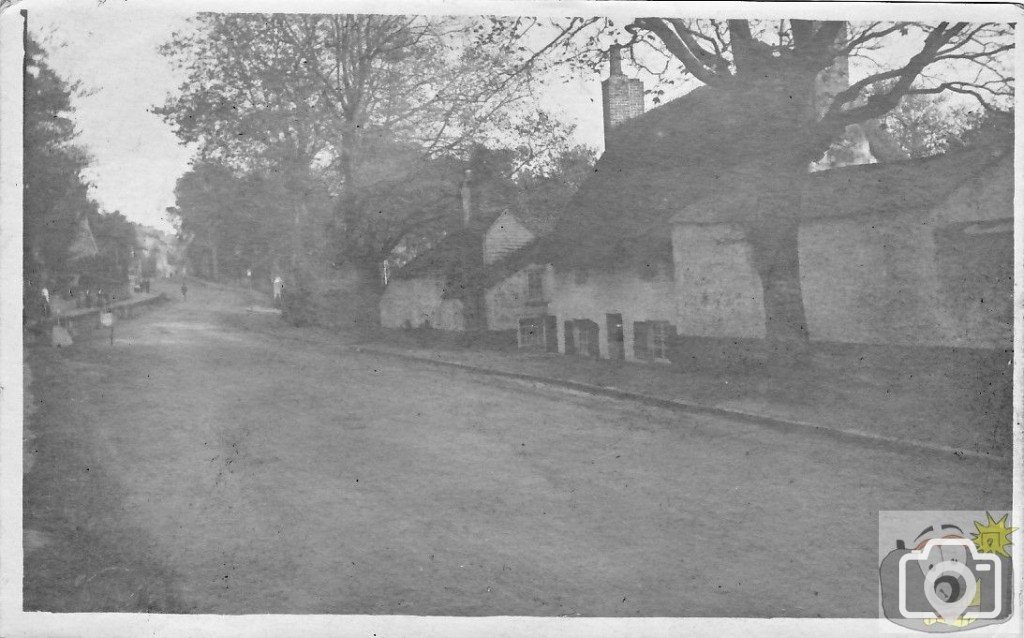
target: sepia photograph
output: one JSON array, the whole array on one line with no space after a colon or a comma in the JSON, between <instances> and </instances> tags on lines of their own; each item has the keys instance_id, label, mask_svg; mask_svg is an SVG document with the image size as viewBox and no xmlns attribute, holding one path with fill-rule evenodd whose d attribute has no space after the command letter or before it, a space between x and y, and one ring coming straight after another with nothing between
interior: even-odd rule
<instances>
[{"instance_id":1,"label":"sepia photograph","mask_svg":"<svg viewBox=\"0 0 1024 638\"><path fill-rule=\"evenodd\" d=\"M1022 635L1021 424L1015 405L1016 268L1015 73L1020 8L1000 4L577 2L143 2L136 0L2 1L3 314L2 636L443 636Z\"/></svg>"}]
</instances>

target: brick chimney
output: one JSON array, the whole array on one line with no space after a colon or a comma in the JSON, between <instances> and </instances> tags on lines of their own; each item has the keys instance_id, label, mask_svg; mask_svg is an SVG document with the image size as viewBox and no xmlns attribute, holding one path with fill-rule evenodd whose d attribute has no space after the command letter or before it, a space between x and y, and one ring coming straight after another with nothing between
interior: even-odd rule
<instances>
[{"instance_id":1,"label":"brick chimney","mask_svg":"<svg viewBox=\"0 0 1024 638\"><path fill-rule=\"evenodd\" d=\"M641 80L633 78L628 78L622 73L621 56L621 45L613 44L609 51L609 77L602 82L602 94L604 121L604 134L606 146L613 129L624 121L641 115L644 111L644 88Z\"/></svg>"}]
</instances>

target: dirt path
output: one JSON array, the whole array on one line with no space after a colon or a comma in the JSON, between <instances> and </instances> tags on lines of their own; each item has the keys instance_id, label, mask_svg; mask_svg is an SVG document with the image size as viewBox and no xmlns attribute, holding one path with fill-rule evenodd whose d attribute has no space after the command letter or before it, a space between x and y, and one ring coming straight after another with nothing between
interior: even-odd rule
<instances>
[{"instance_id":1,"label":"dirt path","mask_svg":"<svg viewBox=\"0 0 1024 638\"><path fill-rule=\"evenodd\" d=\"M70 385L60 400L74 408L59 441L109 475L118 508L106 525L139 530L139 546L126 548L167 569L179 610L218 613L350 613L508 615L781 616L870 617L876 614L877 510L1008 508L1010 468L954 458L905 455L779 432L708 417L689 416L352 352L347 347L303 342L287 329L275 336L272 314L247 312L239 299L210 290L189 290L189 300L122 326L113 348L98 338L62 354ZM43 458L26 478L26 511L34 506L30 485Z\"/></svg>"}]
</instances>

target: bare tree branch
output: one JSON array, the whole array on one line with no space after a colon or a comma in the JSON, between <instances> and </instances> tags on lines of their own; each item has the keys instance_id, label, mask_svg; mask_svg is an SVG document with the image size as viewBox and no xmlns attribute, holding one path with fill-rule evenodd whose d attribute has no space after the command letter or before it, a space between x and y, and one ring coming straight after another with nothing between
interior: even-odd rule
<instances>
[{"instance_id":1,"label":"bare tree branch","mask_svg":"<svg viewBox=\"0 0 1024 638\"><path fill-rule=\"evenodd\" d=\"M686 69L700 81L713 86L720 86L729 83L729 77L725 76L706 66L689 48L676 31L659 18L639 18L634 23L639 27L651 31L663 42L668 50L681 61Z\"/></svg>"},{"instance_id":2,"label":"bare tree branch","mask_svg":"<svg viewBox=\"0 0 1024 638\"><path fill-rule=\"evenodd\" d=\"M918 76L934 59L938 51L956 35L968 27L967 23L961 23L951 26L944 22L929 33L920 51L912 57L904 67L873 75L856 82L836 96L831 107L822 119L822 123L828 126L836 126L859 122L881 116L896 106ZM871 96L863 106L843 110L844 106L860 97L863 90L882 81L896 79L886 92Z\"/></svg>"}]
</instances>

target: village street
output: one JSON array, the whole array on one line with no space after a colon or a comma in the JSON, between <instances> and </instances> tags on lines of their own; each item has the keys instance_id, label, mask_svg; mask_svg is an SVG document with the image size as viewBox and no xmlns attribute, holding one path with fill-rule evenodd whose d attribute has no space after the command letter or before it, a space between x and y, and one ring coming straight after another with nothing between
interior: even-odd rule
<instances>
[{"instance_id":1,"label":"village street","mask_svg":"<svg viewBox=\"0 0 1024 638\"><path fill-rule=\"evenodd\" d=\"M119 327L113 347L99 331L63 351L41 348L26 357L33 369L36 414L29 419L25 494L27 546L26 607L45 605L48 588L88 589L104 580L84 557L46 558L61 546L70 521L143 562L125 567L161 575L175 602L164 610L213 613L448 614L486 615L874 617L877 613L877 512L881 509L996 509L1010 506L1009 467L977 460L888 450L699 415L690 415L355 351L351 344L280 326L278 317L227 291L199 288ZM94 609L118 607L98 592L89 599ZM83 600L65 592L63 605ZM66 388L46 390L59 379Z\"/></svg>"}]
</instances>

